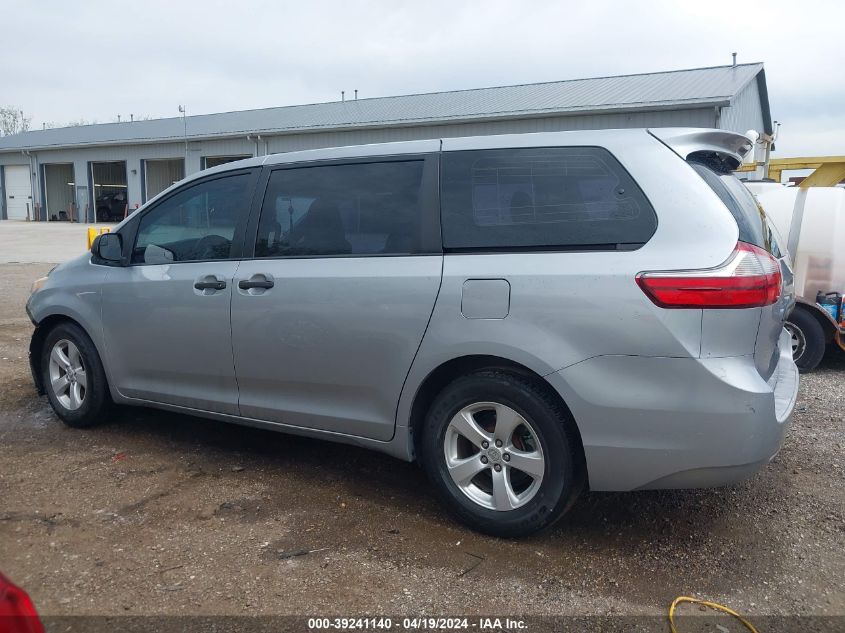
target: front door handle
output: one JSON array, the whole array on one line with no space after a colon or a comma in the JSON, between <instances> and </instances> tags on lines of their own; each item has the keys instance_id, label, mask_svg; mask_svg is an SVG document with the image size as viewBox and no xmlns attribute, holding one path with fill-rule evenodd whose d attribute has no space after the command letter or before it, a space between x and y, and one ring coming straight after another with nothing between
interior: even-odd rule
<instances>
[{"instance_id":1,"label":"front door handle","mask_svg":"<svg viewBox=\"0 0 845 633\"><path fill-rule=\"evenodd\" d=\"M269 289L274 287L274 281L270 279L258 279L240 280L238 283L238 287L243 290L256 289Z\"/></svg>"},{"instance_id":2,"label":"front door handle","mask_svg":"<svg viewBox=\"0 0 845 633\"><path fill-rule=\"evenodd\" d=\"M196 281L194 284L194 288L198 290L224 290L227 286L226 281L212 277L208 277Z\"/></svg>"}]
</instances>

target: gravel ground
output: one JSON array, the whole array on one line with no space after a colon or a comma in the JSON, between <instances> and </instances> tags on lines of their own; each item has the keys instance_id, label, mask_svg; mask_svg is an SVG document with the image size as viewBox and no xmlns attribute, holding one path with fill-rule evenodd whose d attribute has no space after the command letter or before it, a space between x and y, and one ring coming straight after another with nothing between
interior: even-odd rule
<instances>
[{"instance_id":1,"label":"gravel ground","mask_svg":"<svg viewBox=\"0 0 845 633\"><path fill-rule=\"evenodd\" d=\"M65 429L32 387L25 355L31 328L23 310L30 282L49 265L0 265L0 497L0 570L29 591L41 613L49 615L204 614L401 614L660 615L677 595L695 595L727 604L754 619L770 615L845 615L845 424L845 354L830 354L818 372L803 377L799 403L782 452L757 477L732 487L714 490L585 495L553 532L523 540L503 541L469 532L444 514L418 467L364 450L139 408L120 410L110 424L91 430Z\"/></svg>"}]
</instances>

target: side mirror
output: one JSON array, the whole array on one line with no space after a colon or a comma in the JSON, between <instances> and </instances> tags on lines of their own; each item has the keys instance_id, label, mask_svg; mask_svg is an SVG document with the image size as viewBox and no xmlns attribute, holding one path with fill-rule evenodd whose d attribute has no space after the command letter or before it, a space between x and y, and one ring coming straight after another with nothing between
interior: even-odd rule
<instances>
[{"instance_id":1,"label":"side mirror","mask_svg":"<svg viewBox=\"0 0 845 633\"><path fill-rule=\"evenodd\" d=\"M106 233L95 237L91 250L96 257L107 262L118 263L122 261L123 250L122 245L122 236L118 233Z\"/></svg>"}]
</instances>

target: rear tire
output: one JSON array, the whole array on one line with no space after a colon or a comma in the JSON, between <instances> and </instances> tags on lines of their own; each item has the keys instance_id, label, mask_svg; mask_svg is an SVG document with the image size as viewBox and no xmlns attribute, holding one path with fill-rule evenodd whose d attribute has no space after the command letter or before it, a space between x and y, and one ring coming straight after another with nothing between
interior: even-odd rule
<instances>
[{"instance_id":1,"label":"rear tire","mask_svg":"<svg viewBox=\"0 0 845 633\"><path fill-rule=\"evenodd\" d=\"M546 391L525 377L499 370L484 370L460 377L444 388L431 405L424 424L420 447L422 465L441 498L461 522L478 531L500 537L516 537L525 536L550 527L569 509L583 485L572 422L561 404Z\"/></svg>"},{"instance_id":2,"label":"rear tire","mask_svg":"<svg viewBox=\"0 0 845 633\"><path fill-rule=\"evenodd\" d=\"M816 368L824 356L826 344L823 328L817 319L806 310L796 307L787 319L786 327L792 338L793 359L801 372L809 372Z\"/></svg>"},{"instance_id":3,"label":"rear tire","mask_svg":"<svg viewBox=\"0 0 845 633\"><path fill-rule=\"evenodd\" d=\"M112 405L104 369L94 344L85 332L77 325L70 323L62 323L53 328L44 339L40 362L41 375L45 391L56 414L66 425L77 428L85 428L103 422L111 411Z\"/></svg>"}]
</instances>

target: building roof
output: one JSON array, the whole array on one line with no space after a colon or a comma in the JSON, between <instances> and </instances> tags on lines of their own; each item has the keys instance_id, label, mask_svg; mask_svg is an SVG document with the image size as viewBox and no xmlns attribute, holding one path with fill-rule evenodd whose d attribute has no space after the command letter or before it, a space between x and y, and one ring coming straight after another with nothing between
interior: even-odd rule
<instances>
[{"instance_id":1,"label":"building roof","mask_svg":"<svg viewBox=\"0 0 845 633\"><path fill-rule=\"evenodd\" d=\"M560 115L726 105L755 78L760 88L761 104L768 133L771 127L763 63L751 63L716 67L507 86L257 109L186 117L188 140L255 134L287 134L310 131L396 126ZM0 138L0 152L62 147L175 141L185 139L183 119L171 118L37 130Z\"/></svg>"}]
</instances>

